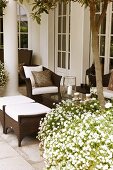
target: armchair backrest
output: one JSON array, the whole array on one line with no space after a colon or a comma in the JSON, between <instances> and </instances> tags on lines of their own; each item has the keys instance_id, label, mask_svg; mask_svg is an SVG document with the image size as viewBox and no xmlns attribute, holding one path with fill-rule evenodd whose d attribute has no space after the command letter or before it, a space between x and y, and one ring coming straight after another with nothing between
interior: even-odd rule
<instances>
[{"instance_id":1,"label":"armchair backrest","mask_svg":"<svg viewBox=\"0 0 113 170\"><path fill-rule=\"evenodd\" d=\"M49 69L43 66L42 67L42 71L49 70L51 73L51 77L52 81L55 86L60 87L60 83L62 76L58 75ZM23 68L20 74L22 79L25 79L30 77L26 77L25 72L25 71ZM42 65L38 65L34 64L36 65L31 65L30 68L33 67L33 68L38 66L39 67ZM25 67L24 65L23 67ZM29 67L28 65L27 67ZM41 70L40 69L40 71L41 71Z\"/></svg>"}]
</instances>

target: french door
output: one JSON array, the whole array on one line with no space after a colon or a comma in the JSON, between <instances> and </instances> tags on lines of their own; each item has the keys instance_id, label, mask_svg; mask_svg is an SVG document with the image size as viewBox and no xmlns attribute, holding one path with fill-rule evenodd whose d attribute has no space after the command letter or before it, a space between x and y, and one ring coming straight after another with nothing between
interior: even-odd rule
<instances>
[{"instance_id":1,"label":"french door","mask_svg":"<svg viewBox=\"0 0 113 170\"><path fill-rule=\"evenodd\" d=\"M113 4L112 2L108 4L108 6L106 16L104 19L102 24L101 25L99 32L99 48L100 58L103 64L104 64L103 71L104 74L109 73L112 68L113 70ZM97 6L97 12L96 10L97 19L100 14L102 9L102 5L104 5L102 3Z\"/></svg>"},{"instance_id":2,"label":"french door","mask_svg":"<svg viewBox=\"0 0 113 170\"><path fill-rule=\"evenodd\" d=\"M55 71L61 75L63 76L68 74L68 72L70 69L70 18L71 8L71 4L66 4L62 2L58 4L58 7L55 12Z\"/></svg>"}]
</instances>

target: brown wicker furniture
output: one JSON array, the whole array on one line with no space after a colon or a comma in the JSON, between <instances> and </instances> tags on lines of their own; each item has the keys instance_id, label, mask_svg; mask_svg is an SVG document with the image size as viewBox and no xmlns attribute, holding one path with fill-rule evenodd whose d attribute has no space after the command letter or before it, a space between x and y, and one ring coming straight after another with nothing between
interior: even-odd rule
<instances>
[{"instance_id":1,"label":"brown wicker furniture","mask_svg":"<svg viewBox=\"0 0 113 170\"><path fill-rule=\"evenodd\" d=\"M18 70L19 84L20 85L24 83L20 76L20 69L22 65L29 65L29 67L32 63L32 50L25 49L22 49L18 50ZM0 59L3 63L4 61L4 50L2 49L0 49Z\"/></svg>"},{"instance_id":2,"label":"brown wicker furniture","mask_svg":"<svg viewBox=\"0 0 113 170\"><path fill-rule=\"evenodd\" d=\"M48 93L46 89L45 95L46 94L50 94L54 95L52 94L57 94L60 101L61 97L60 90L60 86L61 76L60 76L56 74L50 70L51 73L51 79L53 83L53 86L45 87L46 88L42 87L38 87L36 88L32 87L31 79L30 78L26 78L26 76L24 70L24 68L22 72L21 71L21 76L25 82L26 84L27 96L33 99L37 102L43 103L42 102L42 94L44 94L45 88L51 89L49 91L48 89ZM57 90L56 92L50 92L53 87L58 89ZM45 68L47 67L43 67L43 71L48 70L50 69ZM40 65L33 65L29 67L35 67Z\"/></svg>"},{"instance_id":3,"label":"brown wicker furniture","mask_svg":"<svg viewBox=\"0 0 113 170\"><path fill-rule=\"evenodd\" d=\"M3 108L4 109L0 110L1 114L0 112L3 122L4 126L3 127L3 133L6 134L7 134L8 130L8 128L12 128L14 131L14 132L18 139L18 144L19 148L21 146L21 142L24 137L31 135L36 135L38 131L40 120L45 116L46 112L47 114L50 110L51 109L41 104L37 103L22 103L18 104L15 104L3 106Z\"/></svg>"},{"instance_id":4,"label":"brown wicker furniture","mask_svg":"<svg viewBox=\"0 0 113 170\"><path fill-rule=\"evenodd\" d=\"M21 142L24 137L33 134L37 134L39 125L40 119L45 116L46 113L52 109L38 103L35 103L35 101L25 96L21 95L16 95L18 96L14 96L0 97L0 120L3 127L3 133L7 134L9 128L12 128L18 139L18 146L21 146Z\"/></svg>"},{"instance_id":5,"label":"brown wicker furniture","mask_svg":"<svg viewBox=\"0 0 113 170\"><path fill-rule=\"evenodd\" d=\"M22 103L26 103L35 102L34 100L27 97L23 95L16 95L14 96L10 96L0 97L0 111L2 112L4 104L5 105L18 104ZM4 119L2 114L0 114L0 120L3 127L4 127Z\"/></svg>"}]
</instances>

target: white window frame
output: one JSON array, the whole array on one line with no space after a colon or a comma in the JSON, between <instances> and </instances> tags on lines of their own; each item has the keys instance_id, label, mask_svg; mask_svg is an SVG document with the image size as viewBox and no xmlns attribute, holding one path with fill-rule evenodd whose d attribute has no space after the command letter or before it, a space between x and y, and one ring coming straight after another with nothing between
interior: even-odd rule
<instances>
[{"instance_id":1,"label":"white window frame","mask_svg":"<svg viewBox=\"0 0 113 170\"><path fill-rule=\"evenodd\" d=\"M21 30L20 25L22 20L25 20L27 23L28 26L28 22L27 14L25 15L21 15L21 7L23 11L24 10L26 12L22 6L18 3L17 4L18 8L17 12L18 11L17 19L17 23L19 23L18 27L19 25L18 34L18 49L28 49L28 27L27 28L27 32L21 32ZM27 35L27 47L21 47L21 35Z\"/></svg>"},{"instance_id":2,"label":"white window frame","mask_svg":"<svg viewBox=\"0 0 113 170\"><path fill-rule=\"evenodd\" d=\"M62 48L60 52L66 52L66 62L65 60L66 64L66 66L64 69L62 66L62 58L61 61L61 67L58 67L58 35L61 33L58 33L58 6L55 11L55 70L57 73L60 72L60 75L67 75L67 73L70 69L70 64L69 66L71 58L69 60L68 55L69 53L71 57L71 55L70 52L68 46L69 48L69 38L70 34L69 29L69 23L70 25L69 20L69 15L71 18L71 14L69 14L69 7L67 8L67 12L65 16L66 16L66 33L63 34L66 34L66 51L62 51ZM61 34L63 35L62 31ZM63 14L62 16L64 16Z\"/></svg>"}]
</instances>

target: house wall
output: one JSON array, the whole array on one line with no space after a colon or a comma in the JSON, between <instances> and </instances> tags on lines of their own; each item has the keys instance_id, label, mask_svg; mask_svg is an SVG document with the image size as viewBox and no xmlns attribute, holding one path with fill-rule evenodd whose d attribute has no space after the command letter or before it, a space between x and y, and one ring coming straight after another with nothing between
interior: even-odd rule
<instances>
[{"instance_id":1,"label":"house wall","mask_svg":"<svg viewBox=\"0 0 113 170\"><path fill-rule=\"evenodd\" d=\"M89 10L82 7L81 6L79 3L72 3L71 20L71 66L70 75L75 75L76 77L76 81L77 85L80 85L80 83L85 83L85 74L86 70L89 66L89 40L90 36L89 27Z\"/></svg>"},{"instance_id":2,"label":"house wall","mask_svg":"<svg viewBox=\"0 0 113 170\"><path fill-rule=\"evenodd\" d=\"M81 79L82 71L82 65L83 49L83 24L84 12L84 8L80 8L82 7L77 3L76 5L72 5L71 22L71 67L70 74L74 74L76 78L76 81L77 85L80 84L82 77Z\"/></svg>"},{"instance_id":3,"label":"house wall","mask_svg":"<svg viewBox=\"0 0 113 170\"><path fill-rule=\"evenodd\" d=\"M32 19L31 14L32 10L32 6L31 5L27 5L29 4L25 1L25 3L23 5L21 4L26 12L28 19L28 29L29 27L28 32L28 41L29 39L28 44L28 48L29 50L33 50L33 63L37 64L41 64L42 63L41 59L42 61L40 53L40 26L36 21Z\"/></svg>"},{"instance_id":4,"label":"house wall","mask_svg":"<svg viewBox=\"0 0 113 170\"><path fill-rule=\"evenodd\" d=\"M77 81L77 85L81 85L79 84L85 82L85 72L86 70L89 66L89 40L90 36L89 25L89 10L83 7L78 3L72 3L71 16L71 68L68 75L72 75L76 76ZM39 25L34 21L32 20L30 16L29 17L29 25L30 23L29 29L30 27L29 33L30 31L29 37L31 42L29 45L29 49L33 49L34 58L34 62L38 64L41 64L49 68L54 71L55 64L54 53L54 11L50 11L49 15L45 14L43 14L41 20L41 24ZM29 9L29 7L26 8Z\"/></svg>"}]
</instances>

